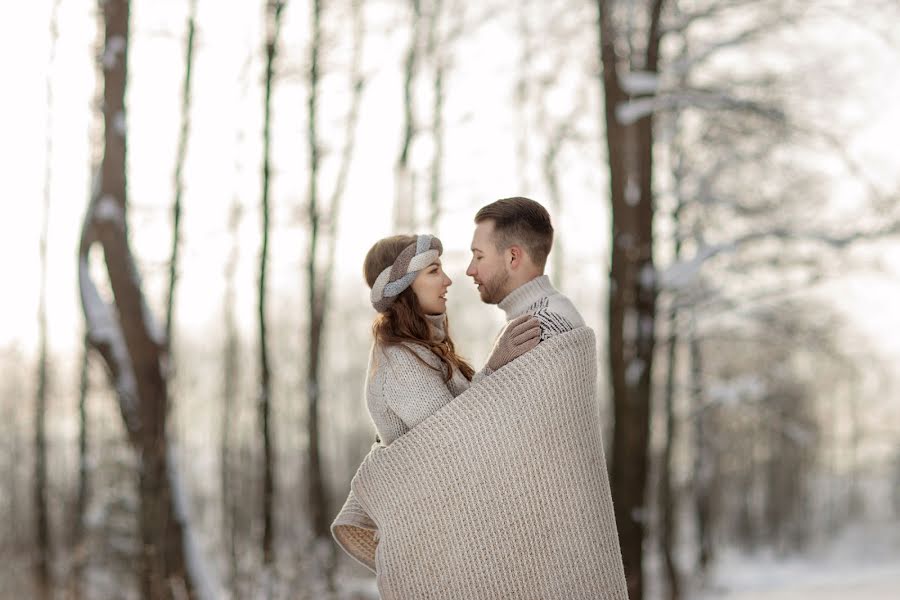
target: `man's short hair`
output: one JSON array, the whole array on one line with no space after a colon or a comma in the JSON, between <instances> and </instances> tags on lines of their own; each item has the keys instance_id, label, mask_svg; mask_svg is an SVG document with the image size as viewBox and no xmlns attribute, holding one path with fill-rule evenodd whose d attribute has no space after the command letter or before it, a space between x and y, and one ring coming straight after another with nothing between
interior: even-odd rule
<instances>
[{"instance_id":1,"label":"man's short hair","mask_svg":"<svg viewBox=\"0 0 900 600\"><path fill-rule=\"evenodd\" d=\"M543 269L553 242L553 229L549 213L542 205L535 201L524 197L512 197L498 200L481 208L475 216L475 224L488 220L494 221L494 242L497 248L501 252L513 245L519 245L523 247L535 265Z\"/></svg>"}]
</instances>

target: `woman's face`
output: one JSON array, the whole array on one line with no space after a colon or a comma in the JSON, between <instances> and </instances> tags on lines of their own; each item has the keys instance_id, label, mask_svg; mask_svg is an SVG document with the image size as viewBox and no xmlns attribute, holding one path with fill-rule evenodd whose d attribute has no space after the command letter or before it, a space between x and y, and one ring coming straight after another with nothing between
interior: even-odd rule
<instances>
[{"instance_id":1,"label":"woman's face","mask_svg":"<svg viewBox=\"0 0 900 600\"><path fill-rule=\"evenodd\" d=\"M447 289L453 283L443 270L439 257L430 265L421 270L411 286L419 304L425 313L430 315L446 313L446 297Z\"/></svg>"}]
</instances>

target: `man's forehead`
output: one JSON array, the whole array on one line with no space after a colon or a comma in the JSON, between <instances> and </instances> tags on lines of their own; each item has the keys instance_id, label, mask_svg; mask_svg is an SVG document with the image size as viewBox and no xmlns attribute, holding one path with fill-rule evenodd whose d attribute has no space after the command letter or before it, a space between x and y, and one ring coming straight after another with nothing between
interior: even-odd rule
<instances>
[{"instance_id":1,"label":"man's forehead","mask_svg":"<svg viewBox=\"0 0 900 600\"><path fill-rule=\"evenodd\" d=\"M479 246L489 241L494 228L494 224L492 220L484 220L477 224L473 236L472 245L471 250L480 250Z\"/></svg>"}]
</instances>

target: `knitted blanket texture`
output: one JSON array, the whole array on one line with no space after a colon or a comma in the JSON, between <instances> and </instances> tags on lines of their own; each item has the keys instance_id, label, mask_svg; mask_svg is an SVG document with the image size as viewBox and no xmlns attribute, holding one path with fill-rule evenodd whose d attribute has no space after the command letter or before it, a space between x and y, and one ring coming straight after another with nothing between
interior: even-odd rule
<instances>
[{"instance_id":1,"label":"knitted blanket texture","mask_svg":"<svg viewBox=\"0 0 900 600\"><path fill-rule=\"evenodd\" d=\"M593 330L581 327L553 337L467 390L388 446L373 446L353 478L349 497L331 527L338 544L358 561L375 571L380 597L387 600L604 599L628 600L601 436L601 422L596 394L596 354Z\"/></svg>"}]
</instances>

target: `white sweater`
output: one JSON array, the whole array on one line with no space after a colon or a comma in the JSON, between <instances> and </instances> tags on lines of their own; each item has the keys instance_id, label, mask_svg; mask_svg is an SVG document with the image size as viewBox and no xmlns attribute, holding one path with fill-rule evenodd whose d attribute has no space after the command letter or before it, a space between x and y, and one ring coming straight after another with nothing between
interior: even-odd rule
<instances>
[{"instance_id":1,"label":"white sweater","mask_svg":"<svg viewBox=\"0 0 900 600\"><path fill-rule=\"evenodd\" d=\"M498 305L505 313L507 322L527 313L538 318L541 328L541 343L555 335L576 329L585 325L583 318L569 299L553 287L547 275L541 275L520 286L508 294ZM483 370L475 374L472 383L480 383L482 379L494 372L486 365Z\"/></svg>"},{"instance_id":2,"label":"white sweater","mask_svg":"<svg viewBox=\"0 0 900 600\"><path fill-rule=\"evenodd\" d=\"M526 313L536 316L540 321L542 333L541 342L553 336L585 325L583 318L569 299L553 287L547 275L541 275L522 285L508 294L498 305L506 314L507 321L514 319Z\"/></svg>"},{"instance_id":3,"label":"white sweater","mask_svg":"<svg viewBox=\"0 0 900 600\"><path fill-rule=\"evenodd\" d=\"M388 445L427 418L469 387L470 382L455 368L449 383L444 381L444 364L434 353L420 345L408 343L404 347L373 345L370 355L365 391L367 407L382 444ZM445 337L444 321L445 315L426 316L430 324L434 338L439 341ZM442 369L438 371L426 366L414 356L413 352L429 364Z\"/></svg>"}]
</instances>

